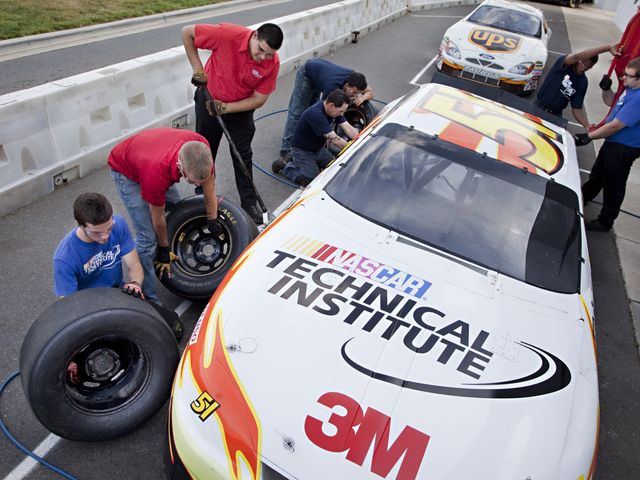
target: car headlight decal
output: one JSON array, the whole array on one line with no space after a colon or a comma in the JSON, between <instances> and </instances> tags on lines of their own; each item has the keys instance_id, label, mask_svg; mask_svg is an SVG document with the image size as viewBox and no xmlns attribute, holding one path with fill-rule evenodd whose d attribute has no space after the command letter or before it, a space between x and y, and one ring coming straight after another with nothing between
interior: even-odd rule
<instances>
[{"instance_id":1,"label":"car headlight decal","mask_svg":"<svg viewBox=\"0 0 640 480\"><path fill-rule=\"evenodd\" d=\"M457 59L461 59L461 52L459 48L453 41L449 40L445 46L444 47L444 52L448 55L452 57Z\"/></svg>"},{"instance_id":2,"label":"car headlight decal","mask_svg":"<svg viewBox=\"0 0 640 480\"><path fill-rule=\"evenodd\" d=\"M511 73L519 75L526 75L530 74L533 70L535 66L536 65L532 62L523 62L516 65L515 65L508 70L510 74Z\"/></svg>"}]
</instances>

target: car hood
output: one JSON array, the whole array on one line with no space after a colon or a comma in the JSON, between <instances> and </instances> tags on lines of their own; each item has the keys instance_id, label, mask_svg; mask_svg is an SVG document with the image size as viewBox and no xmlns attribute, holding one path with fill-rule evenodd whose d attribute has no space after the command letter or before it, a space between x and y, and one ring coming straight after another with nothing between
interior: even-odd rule
<instances>
[{"instance_id":1,"label":"car hood","mask_svg":"<svg viewBox=\"0 0 640 480\"><path fill-rule=\"evenodd\" d=\"M445 32L445 37L454 42L461 50L462 58L482 58L486 60L498 59L506 65L513 65L526 61L540 62L545 63L547 56L547 49L541 39L531 37L497 29L480 25L466 21L462 21L454 25Z\"/></svg>"},{"instance_id":2,"label":"car hood","mask_svg":"<svg viewBox=\"0 0 640 480\"><path fill-rule=\"evenodd\" d=\"M177 375L173 398L174 431L205 451L207 442L237 461L237 469L264 462L288 476L307 479L342 478L484 478L501 479L552 478L564 445L581 348L590 335L581 314L579 296L548 292L442 254L367 221L339 206L323 190L313 189L279 218L245 251L214 296L194 330ZM199 418L196 401L206 392L216 404L217 423Z\"/></svg>"}]
</instances>

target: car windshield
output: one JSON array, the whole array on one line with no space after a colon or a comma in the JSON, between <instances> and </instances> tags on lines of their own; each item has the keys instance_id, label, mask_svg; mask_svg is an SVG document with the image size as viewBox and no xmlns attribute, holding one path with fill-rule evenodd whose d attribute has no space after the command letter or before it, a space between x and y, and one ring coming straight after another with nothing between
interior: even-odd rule
<instances>
[{"instance_id":1,"label":"car windshield","mask_svg":"<svg viewBox=\"0 0 640 480\"><path fill-rule=\"evenodd\" d=\"M468 19L469 22L492 27L511 32L539 38L541 37L542 26L539 18L525 12L489 5L485 5L479 7Z\"/></svg>"},{"instance_id":2,"label":"car windshield","mask_svg":"<svg viewBox=\"0 0 640 480\"><path fill-rule=\"evenodd\" d=\"M348 209L378 224L411 238L524 282L557 292L574 293L579 290L581 255L581 239L577 196L574 192L552 180L542 177L397 124L386 124L346 163L328 185L326 191L335 200Z\"/></svg>"}]
</instances>

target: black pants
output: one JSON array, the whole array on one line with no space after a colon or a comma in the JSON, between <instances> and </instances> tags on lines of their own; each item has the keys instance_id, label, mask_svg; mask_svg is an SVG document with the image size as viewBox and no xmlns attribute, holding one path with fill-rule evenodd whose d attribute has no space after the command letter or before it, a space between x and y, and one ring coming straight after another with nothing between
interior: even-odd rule
<instances>
[{"instance_id":1,"label":"black pants","mask_svg":"<svg viewBox=\"0 0 640 480\"><path fill-rule=\"evenodd\" d=\"M595 198L602 189L603 191L603 205L598 219L604 226L611 227L618 215L626 192L626 183L634 160L640 156L640 148L631 147L609 141L605 141L599 152L588 179L582 186L582 192L585 203Z\"/></svg>"},{"instance_id":2,"label":"black pants","mask_svg":"<svg viewBox=\"0 0 640 480\"><path fill-rule=\"evenodd\" d=\"M252 179L252 154L251 143L255 133L255 126L253 116L253 110L245 112L225 114L222 118L239 153ZM199 87L195 94L196 132L204 136L209 142L214 161L215 162L220 141L224 133L216 118L210 115L205 107L206 97ZM234 160L233 164L237 188L241 199L241 207L255 206L258 201L253 188Z\"/></svg>"}]
</instances>

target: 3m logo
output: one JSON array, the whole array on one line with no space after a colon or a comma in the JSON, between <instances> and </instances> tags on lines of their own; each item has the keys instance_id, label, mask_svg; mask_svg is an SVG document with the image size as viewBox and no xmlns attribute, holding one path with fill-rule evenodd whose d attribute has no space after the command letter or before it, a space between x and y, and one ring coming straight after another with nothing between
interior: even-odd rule
<instances>
[{"instance_id":1,"label":"3m logo","mask_svg":"<svg viewBox=\"0 0 640 480\"><path fill-rule=\"evenodd\" d=\"M373 452L370 470L385 479L392 469L402 458L396 480L415 480L426 451L430 436L409 426L405 426L393 443L389 444L391 417L370 407L364 413L360 405L353 399L341 393L330 392L322 395L317 402L332 410L330 417L326 422L308 415L305 421L305 434L317 446L330 452L347 452L346 459L361 466L373 446ZM328 425L324 431L322 425Z\"/></svg>"},{"instance_id":2,"label":"3m logo","mask_svg":"<svg viewBox=\"0 0 640 480\"><path fill-rule=\"evenodd\" d=\"M475 29L470 32L469 41L488 51L508 52L512 52L518 49L521 41L520 37L503 33L499 33L491 30Z\"/></svg>"}]
</instances>

